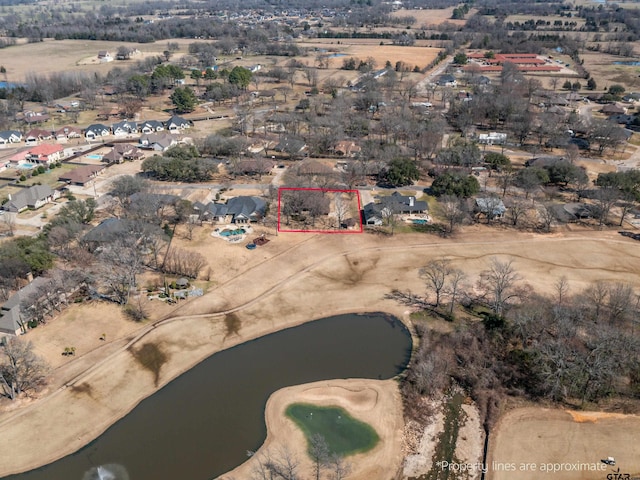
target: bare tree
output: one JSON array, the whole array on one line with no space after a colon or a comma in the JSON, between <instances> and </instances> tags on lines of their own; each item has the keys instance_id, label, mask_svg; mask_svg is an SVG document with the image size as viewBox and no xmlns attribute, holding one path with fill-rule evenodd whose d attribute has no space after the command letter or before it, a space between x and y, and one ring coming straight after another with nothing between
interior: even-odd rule
<instances>
[{"instance_id":1,"label":"bare tree","mask_svg":"<svg viewBox=\"0 0 640 480\"><path fill-rule=\"evenodd\" d=\"M562 305L566 299L569 291L569 285L567 277L563 275L554 283L556 294L556 300L558 305Z\"/></svg>"},{"instance_id":2,"label":"bare tree","mask_svg":"<svg viewBox=\"0 0 640 480\"><path fill-rule=\"evenodd\" d=\"M316 433L311 436L309 443L309 454L313 463L313 473L315 480L321 480L322 471L329 465L330 454L328 446L324 437L320 434Z\"/></svg>"},{"instance_id":3,"label":"bare tree","mask_svg":"<svg viewBox=\"0 0 640 480\"><path fill-rule=\"evenodd\" d=\"M462 283L466 278L466 274L462 270L456 269L452 269L449 277L450 277L449 283L447 287L447 292L450 298L450 304L449 313L450 317L452 316Z\"/></svg>"},{"instance_id":4,"label":"bare tree","mask_svg":"<svg viewBox=\"0 0 640 480\"><path fill-rule=\"evenodd\" d=\"M421 277L425 279L428 287L433 289L436 298L434 307L439 308L441 301L441 296L445 287L448 277L452 274L453 270L450 264L450 261L446 259L438 259L429 261L419 272Z\"/></svg>"},{"instance_id":5,"label":"bare tree","mask_svg":"<svg viewBox=\"0 0 640 480\"><path fill-rule=\"evenodd\" d=\"M207 264L205 257L199 253L176 248L170 248L165 255L162 270L166 273L181 275L191 278L197 278L200 272Z\"/></svg>"},{"instance_id":6,"label":"bare tree","mask_svg":"<svg viewBox=\"0 0 640 480\"><path fill-rule=\"evenodd\" d=\"M329 466L330 472L329 476L331 480L343 480L350 474L351 470L351 465L345 461L343 457L335 453L330 456L329 461Z\"/></svg>"},{"instance_id":7,"label":"bare tree","mask_svg":"<svg viewBox=\"0 0 640 480\"><path fill-rule=\"evenodd\" d=\"M555 214L553 210L553 204L546 204L539 212L540 217L543 225L544 231L549 232L551 231L551 227L555 219Z\"/></svg>"},{"instance_id":8,"label":"bare tree","mask_svg":"<svg viewBox=\"0 0 640 480\"><path fill-rule=\"evenodd\" d=\"M575 144L571 143L564 147L565 155L567 159L571 164L575 164L575 161L579 159L580 155L579 147Z\"/></svg>"},{"instance_id":9,"label":"bare tree","mask_svg":"<svg viewBox=\"0 0 640 480\"><path fill-rule=\"evenodd\" d=\"M605 303L609 293L609 287L604 281L597 281L592 284L583 292L583 296L586 298L587 304L586 306L593 311L593 320L597 323L601 318L602 311L604 310L606 303Z\"/></svg>"},{"instance_id":10,"label":"bare tree","mask_svg":"<svg viewBox=\"0 0 640 480\"><path fill-rule=\"evenodd\" d=\"M497 182L502 191L501 197L504 198L509 188L513 183L515 176L515 172L512 168L507 168L502 170L498 176Z\"/></svg>"},{"instance_id":11,"label":"bare tree","mask_svg":"<svg viewBox=\"0 0 640 480\"><path fill-rule=\"evenodd\" d=\"M491 258L490 268L481 272L479 286L485 291L488 298L488 302L493 312L497 315L503 315L506 307L510 300L520 297L521 293L517 287L517 284L521 278L514 269L512 260L503 262L495 258Z\"/></svg>"},{"instance_id":12,"label":"bare tree","mask_svg":"<svg viewBox=\"0 0 640 480\"><path fill-rule=\"evenodd\" d=\"M395 229L397 225L399 220L398 218L397 205L392 202L384 207L381 211L381 215L385 224L391 228L391 235L395 234Z\"/></svg>"},{"instance_id":13,"label":"bare tree","mask_svg":"<svg viewBox=\"0 0 640 480\"><path fill-rule=\"evenodd\" d=\"M277 451L276 455L272 455L271 451L267 450L255 456L253 452L248 452L248 455L256 459L252 471L251 480L274 480L278 479L287 480L298 480L299 461L286 446L281 448Z\"/></svg>"},{"instance_id":14,"label":"bare tree","mask_svg":"<svg viewBox=\"0 0 640 480\"><path fill-rule=\"evenodd\" d=\"M621 324L627 321L630 317L633 311L634 301L635 296L632 286L628 284L619 282L610 286L609 290L607 306L609 311L609 322L616 324Z\"/></svg>"},{"instance_id":15,"label":"bare tree","mask_svg":"<svg viewBox=\"0 0 640 480\"><path fill-rule=\"evenodd\" d=\"M186 223L187 235L188 240L192 241L193 237L193 231L197 225L197 219L194 215L190 215Z\"/></svg>"},{"instance_id":16,"label":"bare tree","mask_svg":"<svg viewBox=\"0 0 640 480\"><path fill-rule=\"evenodd\" d=\"M3 222L7 230L7 235L11 237L14 235L15 231L15 226L16 216L14 213L6 212L3 216Z\"/></svg>"},{"instance_id":17,"label":"bare tree","mask_svg":"<svg viewBox=\"0 0 640 480\"><path fill-rule=\"evenodd\" d=\"M349 203L342 198L342 193L339 192L334 195L334 209L336 217L337 222L337 226L336 228L340 229L349 212Z\"/></svg>"},{"instance_id":18,"label":"bare tree","mask_svg":"<svg viewBox=\"0 0 640 480\"><path fill-rule=\"evenodd\" d=\"M143 256L138 247L136 238L130 236L119 239L105 247L100 254L102 265L100 276L107 289L107 295L114 301L123 305L129 302L131 288L137 286L137 275L141 270L143 263Z\"/></svg>"},{"instance_id":19,"label":"bare tree","mask_svg":"<svg viewBox=\"0 0 640 480\"><path fill-rule=\"evenodd\" d=\"M22 393L29 393L35 390L44 384L49 368L45 362L33 352L33 345L30 343L18 338L10 338L3 347L0 347L0 384L5 395L12 400Z\"/></svg>"},{"instance_id":20,"label":"bare tree","mask_svg":"<svg viewBox=\"0 0 640 480\"><path fill-rule=\"evenodd\" d=\"M517 228L519 224L522 219L526 214L529 209L528 202L526 203L521 200L515 199L508 208L508 214L510 221L513 226Z\"/></svg>"},{"instance_id":21,"label":"bare tree","mask_svg":"<svg viewBox=\"0 0 640 480\"><path fill-rule=\"evenodd\" d=\"M462 200L455 196L451 195L443 195L439 201L440 212L446 221L447 223L447 230L449 234L453 233L456 226L462 223L466 215L464 210L462 207Z\"/></svg>"},{"instance_id":22,"label":"bare tree","mask_svg":"<svg viewBox=\"0 0 640 480\"><path fill-rule=\"evenodd\" d=\"M596 197L595 195L597 209L596 214L600 226L603 226L607 221L611 209L618 199L619 197L617 190L610 188L601 188L596 191Z\"/></svg>"},{"instance_id":23,"label":"bare tree","mask_svg":"<svg viewBox=\"0 0 640 480\"><path fill-rule=\"evenodd\" d=\"M304 75L307 80L309 84L309 86L316 86L318 82L318 72L316 68L311 67L307 67L303 69Z\"/></svg>"}]
</instances>

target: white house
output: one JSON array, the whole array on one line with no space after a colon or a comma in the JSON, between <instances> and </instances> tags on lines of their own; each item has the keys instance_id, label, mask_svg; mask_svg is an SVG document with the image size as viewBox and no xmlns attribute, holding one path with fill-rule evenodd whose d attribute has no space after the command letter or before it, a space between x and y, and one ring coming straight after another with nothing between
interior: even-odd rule
<instances>
[{"instance_id":1,"label":"white house","mask_svg":"<svg viewBox=\"0 0 640 480\"><path fill-rule=\"evenodd\" d=\"M489 145L503 145L506 143L507 135L506 133L491 132L488 134L479 134L478 139L479 143Z\"/></svg>"},{"instance_id":2,"label":"white house","mask_svg":"<svg viewBox=\"0 0 640 480\"><path fill-rule=\"evenodd\" d=\"M139 131L144 134L149 134L159 132L164 130L164 126L162 122L155 120L150 120L140 123L138 126Z\"/></svg>"},{"instance_id":3,"label":"white house","mask_svg":"<svg viewBox=\"0 0 640 480\"><path fill-rule=\"evenodd\" d=\"M92 124L85 129L85 138L88 140L92 140L101 137L110 135L110 130L107 126L100 124Z\"/></svg>"},{"instance_id":4,"label":"white house","mask_svg":"<svg viewBox=\"0 0 640 480\"><path fill-rule=\"evenodd\" d=\"M102 63L112 62L114 59L110 52L108 51L103 50L98 52L98 60Z\"/></svg>"},{"instance_id":5,"label":"white house","mask_svg":"<svg viewBox=\"0 0 640 480\"><path fill-rule=\"evenodd\" d=\"M41 144L30 149L27 154L26 157L28 161L41 164L50 165L57 162L63 158L64 150L64 146L57 144Z\"/></svg>"},{"instance_id":6,"label":"white house","mask_svg":"<svg viewBox=\"0 0 640 480\"><path fill-rule=\"evenodd\" d=\"M0 132L0 145L6 145L14 143L17 143L21 142L23 137L21 132L13 130L4 131Z\"/></svg>"},{"instance_id":7,"label":"white house","mask_svg":"<svg viewBox=\"0 0 640 480\"><path fill-rule=\"evenodd\" d=\"M191 125L189 121L179 116L175 115L165 122L165 126L168 131L172 133L178 133L182 130L189 128Z\"/></svg>"},{"instance_id":8,"label":"white house","mask_svg":"<svg viewBox=\"0 0 640 480\"><path fill-rule=\"evenodd\" d=\"M136 122L126 121L118 122L112 125L113 136L120 137L126 136L138 132L138 127Z\"/></svg>"}]
</instances>

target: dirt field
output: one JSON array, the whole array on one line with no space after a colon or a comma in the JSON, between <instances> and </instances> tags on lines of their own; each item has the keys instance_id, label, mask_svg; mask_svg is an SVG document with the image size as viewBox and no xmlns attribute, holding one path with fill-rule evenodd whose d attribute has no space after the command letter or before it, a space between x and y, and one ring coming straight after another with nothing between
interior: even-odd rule
<instances>
[{"instance_id":1,"label":"dirt field","mask_svg":"<svg viewBox=\"0 0 640 480\"><path fill-rule=\"evenodd\" d=\"M215 352L274 331L327 315L363 311L387 311L409 322L407 309L383 297L392 288L420 290L417 268L430 258L446 256L467 272L471 284L493 256L515 259L514 268L537 290L551 292L554 279L566 274L573 292L597 279L629 282L640 286L640 278L636 266L640 260L637 244L612 232L576 231L546 236L508 231L502 232L477 226L451 240L425 235L399 235L389 238L369 234L351 235L274 234L267 229L271 242L253 251L212 238L209 227L200 228L192 243L180 238L178 242L203 254L212 265L212 285L207 295L183 303L162 322L143 326L133 333L123 326L124 337L96 352L70 361L55 371L56 382L67 385L38 400L0 416L6 453L0 457L0 476L41 465L74 451L94 438L157 388L153 377L137 363L124 347L141 340L161 344L169 360L161 369L159 387ZM233 311L240 322L239 336L226 336L224 316ZM86 342L95 342L95 334L104 330L112 317L91 315L94 327ZM37 349L51 348L54 354L56 346L46 347L48 326L39 327ZM20 445L36 443L42 446L35 452Z\"/></svg>"},{"instance_id":2,"label":"dirt field","mask_svg":"<svg viewBox=\"0 0 640 480\"><path fill-rule=\"evenodd\" d=\"M491 435L487 479L492 480L513 479L524 480L546 478L568 480L603 480L610 472L629 473L631 478L640 473L640 457L638 453L638 437L640 430L640 416L561 411L539 408L521 408L511 411L501 418ZM616 459L615 467L607 466L599 461L610 456Z\"/></svg>"},{"instance_id":3,"label":"dirt field","mask_svg":"<svg viewBox=\"0 0 640 480\"><path fill-rule=\"evenodd\" d=\"M466 23L466 19L455 20L451 18L455 7L450 7L445 9L404 9L398 10L392 13L392 16L399 17L412 16L416 18L416 23L413 27L437 25L447 22L456 25L463 25ZM477 11L472 8L466 16L466 18L473 16Z\"/></svg>"},{"instance_id":4,"label":"dirt field","mask_svg":"<svg viewBox=\"0 0 640 480\"><path fill-rule=\"evenodd\" d=\"M300 402L323 406L338 406L344 408L355 418L372 426L381 439L374 449L364 454L347 457L347 461L353 466L348 479L355 480L363 480L392 478L400 468L401 460L401 437L403 424L402 405L397 382L390 380L383 381L359 379L325 381L285 388L274 393L268 400L265 415L268 433L264 444L252 459L220 478L222 480L237 478L248 478L257 462L268 454L277 457L279 451L286 447L300 463L300 474L306 478L312 478L312 463L306 452L306 440L301 430L286 416L285 411L290 404Z\"/></svg>"},{"instance_id":5,"label":"dirt field","mask_svg":"<svg viewBox=\"0 0 640 480\"><path fill-rule=\"evenodd\" d=\"M105 74L114 67L126 68L128 64L149 56L162 55L168 44L164 41L146 44L119 42L79 40L53 40L49 39L42 42L21 44L0 50L0 64L7 69L7 78L9 82L22 81L30 73L45 74L64 71L69 72L97 72ZM99 50L108 50L114 57L118 48L123 45L139 50L140 54L132 57L130 61L115 61L104 63L97 63L97 55ZM170 42L179 44L180 50L173 53L172 62L187 53L188 45L199 41L191 39L171 39ZM38 58L37 65L32 59Z\"/></svg>"},{"instance_id":6,"label":"dirt field","mask_svg":"<svg viewBox=\"0 0 640 480\"><path fill-rule=\"evenodd\" d=\"M339 69L342 65L345 58L353 57L364 60L370 57L374 58L377 64L377 68L382 68L388 60L394 65L398 61L402 61L412 66L417 65L421 68L428 64L436 58L441 49L426 47L408 47L389 45L380 45L380 39L348 39L340 40L340 44L336 44L334 39L330 39L326 42L315 38L312 42L305 42L300 45L309 48L318 48L327 49L328 51L343 55L330 59L330 69ZM308 57L310 62L314 57ZM346 74L349 71L342 71Z\"/></svg>"}]
</instances>

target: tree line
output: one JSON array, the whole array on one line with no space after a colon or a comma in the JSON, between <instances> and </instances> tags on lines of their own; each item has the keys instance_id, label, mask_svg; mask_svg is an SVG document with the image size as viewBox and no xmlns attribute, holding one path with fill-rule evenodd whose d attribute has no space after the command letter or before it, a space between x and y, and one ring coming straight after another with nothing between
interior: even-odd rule
<instances>
[{"instance_id":1,"label":"tree line","mask_svg":"<svg viewBox=\"0 0 640 480\"><path fill-rule=\"evenodd\" d=\"M638 293L633 286L622 282L596 281L585 288L574 291L566 277L557 278L553 283L553 293L543 295L534 291L516 269L513 261L493 258L475 281L446 259L435 259L427 263L419 272L425 283L425 295L395 291L387 296L401 302L456 322L456 328L446 334L420 325L416 327L420 340L420 345L402 386L407 415L420 418L419 398L438 394L456 385L462 387L478 404L487 430L493 425L507 399L520 397L582 407L610 398L640 398L640 344L637 321L640 305Z\"/></svg>"}]
</instances>

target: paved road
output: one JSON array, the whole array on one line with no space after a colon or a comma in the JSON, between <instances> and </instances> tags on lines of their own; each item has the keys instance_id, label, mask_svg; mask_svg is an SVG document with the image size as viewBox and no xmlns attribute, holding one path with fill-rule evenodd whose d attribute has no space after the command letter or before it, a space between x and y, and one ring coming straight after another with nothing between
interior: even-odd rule
<instances>
[{"instance_id":1,"label":"paved road","mask_svg":"<svg viewBox=\"0 0 640 480\"><path fill-rule=\"evenodd\" d=\"M443 61L436 66L432 71L428 72L424 78L417 83L416 89L419 93L425 95L428 90L429 84L435 83L435 79L439 76L443 74L453 61L453 57L448 57Z\"/></svg>"}]
</instances>

